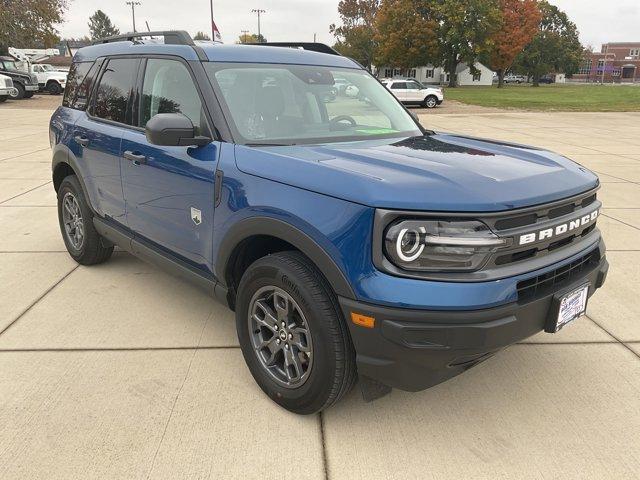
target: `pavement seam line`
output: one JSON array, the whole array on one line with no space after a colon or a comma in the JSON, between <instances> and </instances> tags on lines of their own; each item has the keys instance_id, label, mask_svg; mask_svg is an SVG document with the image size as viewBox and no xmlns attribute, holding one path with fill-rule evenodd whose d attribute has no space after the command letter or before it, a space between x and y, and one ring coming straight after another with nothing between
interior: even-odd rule
<instances>
[{"instance_id":1,"label":"pavement seam line","mask_svg":"<svg viewBox=\"0 0 640 480\"><path fill-rule=\"evenodd\" d=\"M47 181L47 182L37 186L33 188L19 194L0 202L0 204L3 204L14 199L31 192L48 184L52 183L52 181Z\"/></svg>"},{"instance_id":2,"label":"pavement seam line","mask_svg":"<svg viewBox=\"0 0 640 480\"><path fill-rule=\"evenodd\" d=\"M26 156L43 151L48 150L50 150L50 147L46 147L41 149L26 153L10 157L3 159L0 160L0 162L4 162L5 161L23 157Z\"/></svg>"},{"instance_id":3,"label":"pavement seam line","mask_svg":"<svg viewBox=\"0 0 640 480\"><path fill-rule=\"evenodd\" d=\"M175 397L161 437L157 447L146 478L149 479L153 471L159 451L164 441L168 427L171 421L174 410L181 393L187 380L196 354L198 350L194 349L189 362L186 373ZM203 323L202 329L196 346L199 346L200 343L204 334L205 329L213 313L211 311Z\"/></svg>"},{"instance_id":4,"label":"pavement seam line","mask_svg":"<svg viewBox=\"0 0 640 480\"><path fill-rule=\"evenodd\" d=\"M0 330L0 337L11 327L27 313L47 295L65 280L69 276L79 268L79 265L76 265L68 272L44 292L25 309L21 313L17 315L15 319L10 322L7 326Z\"/></svg>"},{"instance_id":5,"label":"pavement seam line","mask_svg":"<svg viewBox=\"0 0 640 480\"><path fill-rule=\"evenodd\" d=\"M633 354L640 359L640 353L637 352L630 347L627 343L635 343L635 341L633 342L625 342L620 339L615 335L610 332L606 329L600 324L588 315L585 316L591 320L591 321L608 334L613 338L621 345L628 350Z\"/></svg>"},{"instance_id":6,"label":"pavement seam line","mask_svg":"<svg viewBox=\"0 0 640 480\"><path fill-rule=\"evenodd\" d=\"M638 230L640 230L640 228L637 227L628 223L611 216L604 213L601 214L601 215L614 220L625 225L635 229Z\"/></svg>"},{"instance_id":7,"label":"pavement seam line","mask_svg":"<svg viewBox=\"0 0 640 480\"><path fill-rule=\"evenodd\" d=\"M329 480L328 456L326 446L326 438L324 420L323 412L321 410L318 414L320 434L321 446L321 450L324 473L325 480Z\"/></svg>"},{"instance_id":8,"label":"pavement seam line","mask_svg":"<svg viewBox=\"0 0 640 480\"><path fill-rule=\"evenodd\" d=\"M239 349L239 346L179 346L175 347L101 347L95 348L89 347L49 348L45 347L41 348L0 348L0 353L30 353L45 352L50 353L81 352L130 352L153 351L171 351L194 350L232 350Z\"/></svg>"}]
</instances>

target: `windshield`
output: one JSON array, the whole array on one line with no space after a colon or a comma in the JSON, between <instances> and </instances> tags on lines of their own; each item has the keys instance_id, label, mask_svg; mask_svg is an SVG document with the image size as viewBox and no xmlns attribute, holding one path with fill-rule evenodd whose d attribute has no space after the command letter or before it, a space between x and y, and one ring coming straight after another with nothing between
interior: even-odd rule
<instances>
[{"instance_id":1,"label":"windshield","mask_svg":"<svg viewBox=\"0 0 640 480\"><path fill-rule=\"evenodd\" d=\"M415 122L387 89L365 71L356 69L299 65L259 64L222 64L206 63L206 69L214 87L223 101L225 110L235 134L246 144L282 144L319 143L413 136L422 134Z\"/></svg>"},{"instance_id":2,"label":"windshield","mask_svg":"<svg viewBox=\"0 0 640 480\"><path fill-rule=\"evenodd\" d=\"M4 68L8 70L18 70L18 68L15 63L14 61L9 61L5 60L1 62L4 64Z\"/></svg>"}]
</instances>

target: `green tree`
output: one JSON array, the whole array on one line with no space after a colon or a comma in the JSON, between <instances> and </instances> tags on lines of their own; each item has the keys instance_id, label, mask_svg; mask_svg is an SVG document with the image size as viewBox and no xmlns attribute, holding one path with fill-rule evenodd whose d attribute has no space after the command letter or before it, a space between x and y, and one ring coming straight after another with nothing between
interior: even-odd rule
<instances>
[{"instance_id":1,"label":"green tree","mask_svg":"<svg viewBox=\"0 0 640 480\"><path fill-rule=\"evenodd\" d=\"M20 48L39 46L47 48L54 46L59 39L56 26L62 23L64 13L67 7L67 0L0 0L0 54L8 54L8 46Z\"/></svg>"},{"instance_id":2,"label":"green tree","mask_svg":"<svg viewBox=\"0 0 640 480\"><path fill-rule=\"evenodd\" d=\"M119 29L114 26L108 16L102 10L97 10L89 19L88 27L89 26L91 39L95 40L121 34L120 33Z\"/></svg>"},{"instance_id":3,"label":"green tree","mask_svg":"<svg viewBox=\"0 0 640 480\"><path fill-rule=\"evenodd\" d=\"M419 14L420 7L424 0L383 0L376 17L376 29L375 40L378 46L376 50L375 59L376 65L381 66L385 65L404 69L408 69L437 62L438 43L435 33L438 26L435 20L429 16Z\"/></svg>"},{"instance_id":4,"label":"green tree","mask_svg":"<svg viewBox=\"0 0 640 480\"><path fill-rule=\"evenodd\" d=\"M375 19L381 0L340 0L338 7L338 11L341 21L341 26L330 25L330 30L337 40L334 47L340 53L357 61L370 70L373 63L377 45L375 38Z\"/></svg>"},{"instance_id":5,"label":"green tree","mask_svg":"<svg viewBox=\"0 0 640 480\"><path fill-rule=\"evenodd\" d=\"M534 38L524 49L516 61L517 69L532 77L534 86L539 86L540 77L551 72L561 72L570 75L577 70L583 58L584 50L580 42L576 25L570 21L566 13L543 0L539 2L539 7L542 14L539 30Z\"/></svg>"},{"instance_id":6,"label":"green tree","mask_svg":"<svg viewBox=\"0 0 640 480\"><path fill-rule=\"evenodd\" d=\"M211 40L210 36L205 33L201 31L198 31L193 38L193 40L200 40L209 41Z\"/></svg>"},{"instance_id":7,"label":"green tree","mask_svg":"<svg viewBox=\"0 0 640 480\"><path fill-rule=\"evenodd\" d=\"M262 43L266 43L267 39L261 34L260 35L256 34L242 34L241 36L240 34L238 41L235 43L243 44Z\"/></svg>"},{"instance_id":8,"label":"green tree","mask_svg":"<svg viewBox=\"0 0 640 480\"><path fill-rule=\"evenodd\" d=\"M490 50L493 43L492 36L499 27L501 20L501 14L497 0L433 0L421 2L419 13L425 17L432 17L437 23L438 27L436 32L439 46L439 55L441 62L450 75L449 86L455 88L457 79L455 73L458 64L464 62L468 64L474 74L476 70L474 64L479 55Z\"/></svg>"}]
</instances>

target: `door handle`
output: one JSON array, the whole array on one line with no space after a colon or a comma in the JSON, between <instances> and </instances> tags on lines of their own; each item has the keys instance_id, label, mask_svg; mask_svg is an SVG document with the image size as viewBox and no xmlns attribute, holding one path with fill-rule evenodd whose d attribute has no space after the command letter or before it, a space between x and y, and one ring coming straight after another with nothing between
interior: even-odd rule
<instances>
[{"instance_id":1,"label":"door handle","mask_svg":"<svg viewBox=\"0 0 640 480\"><path fill-rule=\"evenodd\" d=\"M88 138L78 135L74 137L74 138L77 143L84 147L88 146L90 141Z\"/></svg>"},{"instance_id":2,"label":"door handle","mask_svg":"<svg viewBox=\"0 0 640 480\"><path fill-rule=\"evenodd\" d=\"M134 151L125 151L123 155L125 159L132 161L133 165L138 165L146 163L146 156L142 154L138 154L133 152Z\"/></svg>"}]
</instances>

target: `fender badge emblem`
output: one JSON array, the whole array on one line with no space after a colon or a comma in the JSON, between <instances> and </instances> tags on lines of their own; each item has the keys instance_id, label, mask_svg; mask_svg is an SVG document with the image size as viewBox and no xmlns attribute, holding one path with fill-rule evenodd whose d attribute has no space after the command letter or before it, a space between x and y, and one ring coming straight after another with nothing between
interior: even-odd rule
<instances>
[{"instance_id":1,"label":"fender badge emblem","mask_svg":"<svg viewBox=\"0 0 640 480\"><path fill-rule=\"evenodd\" d=\"M195 225L200 225L202 221L201 212L200 210L193 207L190 208L191 214L191 218Z\"/></svg>"}]
</instances>

